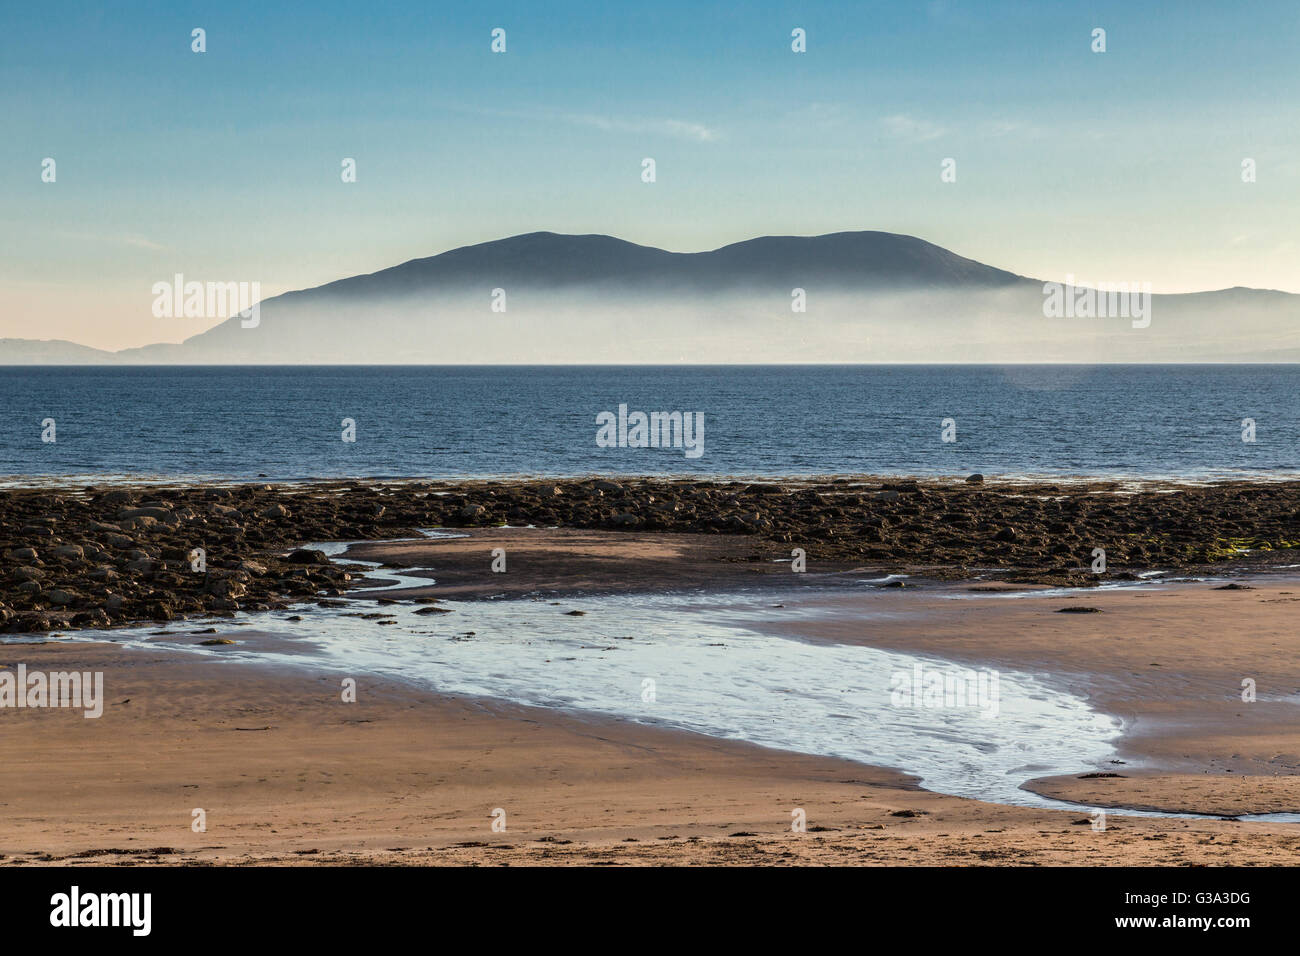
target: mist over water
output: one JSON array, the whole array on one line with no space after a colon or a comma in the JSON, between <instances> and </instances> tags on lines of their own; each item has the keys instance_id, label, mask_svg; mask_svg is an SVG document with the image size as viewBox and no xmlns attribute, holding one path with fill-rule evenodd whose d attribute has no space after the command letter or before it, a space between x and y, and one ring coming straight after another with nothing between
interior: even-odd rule
<instances>
[{"instance_id":1,"label":"mist over water","mask_svg":"<svg viewBox=\"0 0 1300 956\"><path fill-rule=\"evenodd\" d=\"M8 476L152 476L293 479L337 477L444 477L591 474L788 475L826 473L1199 477L1294 474L1300 469L1300 366L997 366L269 367L0 368L0 403L7 425L0 433L0 474ZM679 448L598 447L596 416L624 404L632 411L699 412L705 423L703 454L692 459ZM41 442L42 420L57 422L57 442ZM1242 442L1242 419L1256 420L1256 442ZM956 442L941 441L942 420L956 420ZM341 441L344 418L355 420L356 442Z\"/></svg>"}]
</instances>

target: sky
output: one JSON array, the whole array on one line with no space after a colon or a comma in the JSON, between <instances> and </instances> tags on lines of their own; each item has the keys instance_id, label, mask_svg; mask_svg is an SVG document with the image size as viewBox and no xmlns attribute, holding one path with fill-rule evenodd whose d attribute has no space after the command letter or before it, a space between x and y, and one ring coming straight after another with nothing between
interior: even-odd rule
<instances>
[{"instance_id":1,"label":"sky","mask_svg":"<svg viewBox=\"0 0 1300 956\"><path fill-rule=\"evenodd\" d=\"M378 269L464 245L531 231L603 233L676 251L702 251L752 237L872 229L915 235L987 264L1046 280L1151 282L1156 294L1240 286L1300 291L1300 4L1279 2L855 2L823 3L597 2L151 3L5 3L0 14L0 337L65 339L105 349L184 340L219 320L153 316L153 284L181 272L188 281L259 281L263 297ZM505 29L506 52L492 53L492 29ZM192 52L192 29L206 31L206 53ZM793 29L806 31L806 53L791 51ZM356 160L356 182L341 181L343 159ZM655 159L656 182L642 182L643 158ZM941 181L943 160L955 159L956 181ZM41 181L44 159L55 159L55 182ZM1242 182L1242 160L1254 160L1256 181ZM1106 52L1093 52L1095 28L1105 29Z\"/></svg>"}]
</instances>

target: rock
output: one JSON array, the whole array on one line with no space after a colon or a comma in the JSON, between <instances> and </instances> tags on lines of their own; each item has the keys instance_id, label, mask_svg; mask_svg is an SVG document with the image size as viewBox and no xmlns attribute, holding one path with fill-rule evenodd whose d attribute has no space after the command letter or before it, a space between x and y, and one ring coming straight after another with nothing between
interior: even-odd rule
<instances>
[{"instance_id":1,"label":"rock","mask_svg":"<svg viewBox=\"0 0 1300 956\"><path fill-rule=\"evenodd\" d=\"M65 545L53 548L48 552L54 556L66 558L81 559L85 557L84 549L80 546L76 545Z\"/></svg>"},{"instance_id":2,"label":"rock","mask_svg":"<svg viewBox=\"0 0 1300 956\"><path fill-rule=\"evenodd\" d=\"M286 559L290 564L307 565L327 565L331 563L329 557L322 551L314 549L296 549L289 554Z\"/></svg>"},{"instance_id":3,"label":"rock","mask_svg":"<svg viewBox=\"0 0 1300 956\"><path fill-rule=\"evenodd\" d=\"M127 549L134 548L137 543L134 539L124 534L118 533L109 533L104 535L104 542L113 548L122 549Z\"/></svg>"},{"instance_id":4,"label":"rock","mask_svg":"<svg viewBox=\"0 0 1300 956\"><path fill-rule=\"evenodd\" d=\"M208 581L206 592L221 598L238 598L244 596L247 591L246 587L239 581L233 578L228 577Z\"/></svg>"},{"instance_id":5,"label":"rock","mask_svg":"<svg viewBox=\"0 0 1300 956\"><path fill-rule=\"evenodd\" d=\"M460 517L463 519L471 519L478 518L486 512L486 507L476 504L467 504L460 510Z\"/></svg>"},{"instance_id":6,"label":"rock","mask_svg":"<svg viewBox=\"0 0 1300 956\"><path fill-rule=\"evenodd\" d=\"M175 619L176 615L172 607L165 602L161 601L155 601L148 605L145 616L152 620L161 621L169 621Z\"/></svg>"},{"instance_id":7,"label":"rock","mask_svg":"<svg viewBox=\"0 0 1300 956\"><path fill-rule=\"evenodd\" d=\"M23 561L34 561L38 559L38 553L35 549L28 547L11 550L5 555L11 559Z\"/></svg>"},{"instance_id":8,"label":"rock","mask_svg":"<svg viewBox=\"0 0 1300 956\"><path fill-rule=\"evenodd\" d=\"M14 592L25 594L38 594L41 590L41 584L35 580L24 580L13 588Z\"/></svg>"},{"instance_id":9,"label":"rock","mask_svg":"<svg viewBox=\"0 0 1300 956\"><path fill-rule=\"evenodd\" d=\"M16 629L20 632L29 632L36 633L50 630L51 622L49 617L40 613L28 613L17 616L9 628L14 630L13 625L17 625Z\"/></svg>"},{"instance_id":10,"label":"rock","mask_svg":"<svg viewBox=\"0 0 1300 956\"><path fill-rule=\"evenodd\" d=\"M150 518L163 523L175 523L178 519L169 507L156 506L125 509L119 511L117 516L119 520L138 518Z\"/></svg>"},{"instance_id":11,"label":"rock","mask_svg":"<svg viewBox=\"0 0 1300 956\"><path fill-rule=\"evenodd\" d=\"M281 504L277 503L271 505L259 512L260 516L267 519L286 518L290 516L290 511Z\"/></svg>"},{"instance_id":12,"label":"rock","mask_svg":"<svg viewBox=\"0 0 1300 956\"><path fill-rule=\"evenodd\" d=\"M36 581L46 576L45 572L37 568L27 566L16 568L13 573L13 577L21 581Z\"/></svg>"},{"instance_id":13,"label":"rock","mask_svg":"<svg viewBox=\"0 0 1300 956\"><path fill-rule=\"evenodd\" d=\"M899 492L895 490L881 490L875 494L875 500L891 501L899 499Z\"/></svg>"},{"instance_id":14,"label":"rock","mask_svg":"<svg viewBox=\"0 0 1300 956\"><path fill-rule=\"evenodd\" d=\"M604 493L609 493L618 494L623 492L623 486L619 483L607 480L597 480L592 483L593 488Z\"/></svg>"},{"instance_id":15,"label":"rock","mask_svg":"<svg viewBox=\"0 0 1300 956\"><path fill-rule=\"evenodd\" d=\"M882 490L890 490L907 493L912 493L920 491L919 482L913 478L899 481L883 483Z\"/></svg>"},{"instance_id":16,"label":"rock","mask_svg":"<svg viewBox=\"0 0 1300 956\"><path fill-rule=\"evenodd\" d=\"M624 512L613 516L610 520L610 523L619 527L631 527L636 526L642 523L642 519L638 516L629 512Z\"/></svg>"},{"instance_id":17,"label":"rock","mask_svg":"<svg viewBox=\"0 0 1300 956\"><path fill-rule=\"evenodd\" d=\"M51 603L57 606L66 606L75 602L78 596L74 593L63 589L53 589L46 594Z\"/></svg>"}]
</instances>

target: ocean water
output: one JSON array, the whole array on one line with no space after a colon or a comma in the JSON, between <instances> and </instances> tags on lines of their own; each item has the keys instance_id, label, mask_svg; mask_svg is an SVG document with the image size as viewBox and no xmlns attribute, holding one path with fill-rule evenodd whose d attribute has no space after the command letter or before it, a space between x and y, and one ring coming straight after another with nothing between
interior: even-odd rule
<instances>
[{"instance_id":1,"label":"ocean water","mask_svg":"<svg viewBox=\"0 0 1300 956\"><path fill-rule=\"evenodd\" d=\"M0 475L257 478L390 477L622 474L777 475L844 473L927 475L1181 477L1300 475L1300 365L1177 366L191 367L0 367ZM702 455L689 457L685 448L600 447L596 442L598 414L639 411L697 412L703 417ZM1243 419L1255 420L1255 442L1242 441ZM343 441L343 419L355 422L355 442ZM45 419L54 419L54 442L41 441ZM943 441L943 420L955 421L955 441Z\"/></svg>"}]
</instances>

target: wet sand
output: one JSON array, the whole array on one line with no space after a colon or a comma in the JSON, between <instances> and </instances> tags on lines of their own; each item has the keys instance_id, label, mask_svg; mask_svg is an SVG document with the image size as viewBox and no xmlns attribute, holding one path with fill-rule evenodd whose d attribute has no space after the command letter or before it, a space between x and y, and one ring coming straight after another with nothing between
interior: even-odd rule
<instances>
[{"instance_id":1,"label":"wet sand","mask_svg":"<svg viewBox=\"0 0 1300 956\"><path fill-rule=\"evenodd\" d=\"M92 644L4 646L4 662L48 669L75 667L105 671L108 706L98 721L65 710L0 711L7 732L0 736L0 864L553 864L910 865L933 864L1290 864L1300 850L1300 828L1260 823L1109 817L1106 831L1093 830L1085 813L999 806L921 791L901 774L844 761L793 754L634 724L434 695L398 684L360 679L357 703L341 702L337 677ZM791 832L791 810L806 810L808 832ZM207 811L206 833L190 829L194 808ZM491 813L506 810L506 832L493 832Z\"/></svg>"},{"instance_id":2,"label":"wet sand","mask_svg":"<svg viewBox=\"0 0 1300 956\"><path fill-rule=\"evenodd\" d=\"M979 667L1000 667L1043 675L1104 713L1120 716L1125 725L1116 772L1142 775L1142 789L1131 804L1115 796L1120 778L1056 778L1027 787L1042 794L1079 803L1197 813L1220 804L1237 808L1230 813L1300 812L1300 789L1289 789L1300 773L1300 634L1295 627L1300 580L1282 574L1244 578L1231 590L1220 582L1167 582L1145 587L1062 592L1037 586L996 587L913 580L904 588L869 588L872 611L889 617L888 624L863 622L862 580L879 580L872 571L792 574L788 565L769 563L721 579L757 591L779 587L788 609L799 610L802 600L820 612L797 626L798 638L929 654ZM590 563L600 563L604 585L649 574L656 588L715 586L693 563L690 540L659 543L664 549L684 549L678 575L655 574L640 542L611 554L609 537L584 544L579 534L520 530L473 531L464 538L402 543L370 543L349 549L348 556L427 568L439 584L391 593L412 596L471 594L493 547L522 557L506 574L491 574L493 590L505 596L560 596L592 578ZM1233 774L1276 778L1254 797L1229 779ZM788 623L751 623L747 626L789 636ZM1243 681L1253 681L1254 702L1242 701Z\"/></svg>"},{"instance_id":3,"label":"wet sand","mask_svg":"<svg viewBox=\"0 0 1300 956\"><path fill-rule=\"evenodd\" d=\"M813 638L928 653L972 665L1015 668L1042 674L1105 712L1124 719L1125 732L1118 749L1131 769L1159 768L1184 774L1277 776L1300 773L1300 635L1295 626L1300 580L1253 578L1249 590L1222 590L1219 583L1168 584L1159 590L1112 589L1064 595L1026 593L1017 597L954 599L924 592L888 598L896 606L909 602L914 621L867 629L850 619L810 622L804 632ZM1243 702L1243 680L1254 681L1255 702ZM1098 613L1060 613L1068 607L1096 608ZM849 607L847 599L831 597L828 605ZM1181 809L1177 796L1168 797L1168 809Z\"/></svg>"},{"instance_id":4,"label":"wet sand","mask_svg":"<svg viewBox=\"0 0 1300 956\"><path fill-rule=\"evenodd\" d=\"M1109 815L1105 832L1093 830L1086 812L1001 806L926 792L899 772L840 760L788 753L628 722L456 698L359 675L358 702L342 702L338 676L314 672L304 652L301 667L270 667L95 643L0 644L0 664L105 671L108 706L98 721L64 710L0 710L0 863L54 862L281 863L972 864L1292 864L1300 847L1300 825ZM1218 590L1215 584L1171 585L1164 591L1099 590L1009 598L944 583L871 594L901 612L886 626L863 627L844 588L808 590L806 597L844 615L810 623L804 639L863 643L1044 674L1128 722L1115 777L1069 775L1034 784L1038 792L1097 806L1126 805L1214 814L1298 811L1300 640L1292 627L1300 586L1279 577L1252 580L1253 590ZM652 586L713 587L718 582L690 561L714 561L688 536L578 535L492 529L464 538L358 547L355 556L433 569L437 593L568 593L591 586L646 586L647 566L662 565ZM766 587L814 579L767 565L737 573ZM489 571L493 546L507 547L508 573ZM791 809L806 810L809 832L791 833ZM1241 678L1254 677L1259 701L1241 702ZM191 832L191 810L207 810L207 833ZM506 810L506 832L492 831L491 813ZM1080 603L1102 613L1057 614Z\"/></svg>"}]
</instances>

